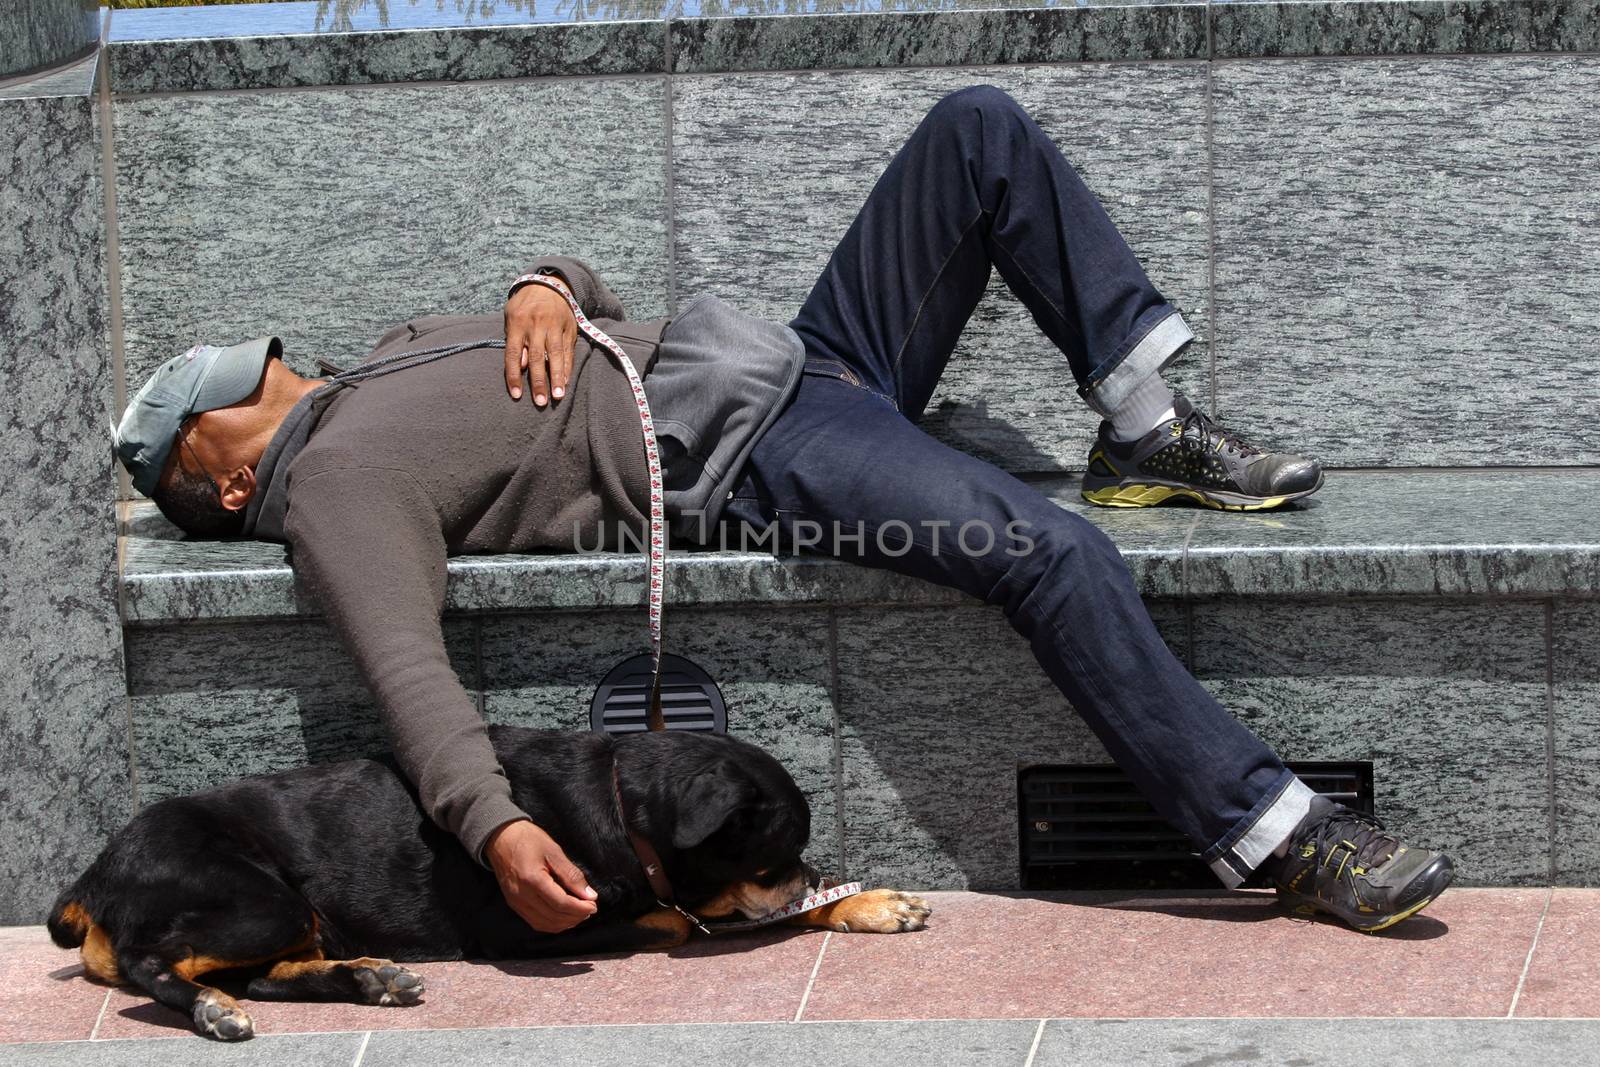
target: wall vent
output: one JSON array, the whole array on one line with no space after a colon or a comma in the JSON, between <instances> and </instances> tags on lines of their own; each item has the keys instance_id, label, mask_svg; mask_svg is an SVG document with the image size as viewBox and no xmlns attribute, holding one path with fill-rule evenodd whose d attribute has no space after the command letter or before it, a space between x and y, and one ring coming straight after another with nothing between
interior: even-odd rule
<instances>
[{"instance_id":1,"label":"wall vent","mask_svg":"<svg viewBox=\"0 0 1600 1067\"><path fill-rule=\"evenodd\" d=\"M726 707L719 688L705 671L684 657L665 652L662 657L661 704L666 729L727 733ZM652 663L650 654L639 654L620 662L608 673L597 688L591 704L591 730L616 734L648 730L647 709Z\"/></svg>"},{"instance_id":2,"label":"wall vent","mask_svg":"<svg viewBox=\"0 0 1600 1067\"><path fill-rule=\"evenodd\" d=\"M1217 888L1219 884L1186 837L1171 827L1138 792L1129 778L1114 765L1060 765L1023 768L1019 773L1021 884L1025 889L1102 889ZM1372 762L1293 762L1286 765L1313 790L1358 810L1373 813L1374 782Z\"/></svg>"}]
</instances>

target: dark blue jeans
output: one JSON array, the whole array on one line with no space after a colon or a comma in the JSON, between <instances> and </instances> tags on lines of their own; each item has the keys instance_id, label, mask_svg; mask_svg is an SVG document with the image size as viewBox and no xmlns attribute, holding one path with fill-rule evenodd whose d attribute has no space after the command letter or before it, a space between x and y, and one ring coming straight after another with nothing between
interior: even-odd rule
<instances>
[{"instance_id":1,"label":"dark blue jeans","mask_svg":"<svg viewBox=\"0 0 1600 1067\"><path fill-rule=\"evenodd\" d=\"M1285 837L1306 810L1310 794L1267 747L1220 707L1169 651L1147 614L1119 552L1096 527L986 462L941 444L915 426L994 267L1061 351L1090 406L1109 405L1170 360L1190 337L1173 307L1155 290L1110 220L1053 143L1015 102L998 89L977 86L939 102L890 164L792 324L809 354L798 392L754 449L725 515L735 523L779 527L780 540L814 542L813 549L960 589L1001 609L1058 687L1162 814L1194 840L1225 885L1236 885Z\"/></svg>"}]
</instances>

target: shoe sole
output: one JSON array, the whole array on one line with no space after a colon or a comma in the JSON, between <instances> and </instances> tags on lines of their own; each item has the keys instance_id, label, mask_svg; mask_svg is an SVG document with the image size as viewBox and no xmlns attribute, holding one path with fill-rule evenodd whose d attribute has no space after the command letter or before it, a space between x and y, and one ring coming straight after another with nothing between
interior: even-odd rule
<instances>
[{"instance_id":1,"label":"shoe sole","mask_svg":"<svg viewBox=\"0 0 1600 1067\"><path fill-rule=\"evenodd\" d=\"M1418 913L1438 898L1453 881L1454 867L1445 857L1441 857L1419 876L1417 880L1427 882L1427 894L1420 900L1397 912L1363 924L1358 915L1353 915L1332 907L1320 900L1297 893L1287 893L1280 889L1279 895L1296 913L1309 915L1320 912L1334 916L1359 932L1376 933L1385 930Z\"/></svg>"},{"instance_id":2,"label":"shoe sole","mask_svg":"<svg viewBox=\"0 0 1600 1067\"><path fill-rule=\"evenodd\" d=\"M1155 506L1174 498L1189 498L1215 510L1249 511L1273 508L1319 491L1325 476L1319 471L1317 482L1310 488L1292 493L1268 497L1255 497L1242 494L1203 490L1180 483L1125 480L1093 488L1087 477L1082 491L1083 498L1100 506L1131 508Z\"/></svg>"}]
</instances>

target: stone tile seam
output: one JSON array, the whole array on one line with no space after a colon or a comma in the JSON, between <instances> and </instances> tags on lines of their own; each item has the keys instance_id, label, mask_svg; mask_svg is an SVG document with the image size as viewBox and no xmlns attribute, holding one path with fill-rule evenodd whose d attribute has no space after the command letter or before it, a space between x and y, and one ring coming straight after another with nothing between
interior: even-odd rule
<instances>
[{"instance_id":1,"label":"stone tile seam","mask_svg":"<svg viewBox=\"0 0 1600 1067\"><path fill-rule=\"evenodd\" d=\"M1041 1018L1036 1029L1028 1052L1023 1067L1032 1067L1036 1057L1048 1019Z\"/></svg>"},{"instance_id":2,"label":"stone tile seam","mask_svg":"<svg viewBox=\"0 0 1600 1067\"><path fill-rule=\"evenodd\" d=\"M677 293L678 284L676 254L677 233L676 228L674 91L672 77L669 73L662 76L663 115L663 131L664 203L666 250L666 311L669 316L678 314ZM667 44L668 68L670 72L671 43L670 36Z\"/></svg>"},{"instance_id":3,"label":"stone tile seam","mask_svg":"<svg viewBox=\"0 0 1600 1067\"><path fill-rule=\"evenodd\" d=\"M107 989L101 1006L87 1040L92 1041L98 1040L97 1036L101 1026L111 998L112 990Z\"/></svg>"},{"instance_id":4,"label":"stone tile seam","mask_svg":"<svg viewBox=\"0 0 1600 1067\"><path fill-rule=\"evenodd\" d=\"M1556 882L1560 826L1558 817L1557 784L1554 731L1555 727L1555 654L1554 631L1555 599L1551 598L1544 602L1543 622L1545 654L1545 748L1548 794L1548 875L1552 887Z\"/></svg>"},{"instance_id":5,"label":"stone tile seam","mask_svg":"<svg viewBox=\"0 0 1600 1067\"><path fill-rule=\"evenodd\" d=\"M487 720L487 687L483 659L483 620L481 616L471 616L474 654L475 701L480 718Z\"/></svg>"},{"instance_id":6,"label":"stone tile seam","mask_svg":"<svg viewBox=\"0 0 1600 1067\"><path fill-rule=\"evenodd\" d=\"M838 646L837 607L830 605L827 611L829 671L833 782L834 788L838 873L840 879L848 880L848 851L846 845L846 795L842 747L841 691L838 658Z\"/></svg>"},{"instance_id":7,"label":"stone tile seam","mask_svg":"<svg viewBox=\"0 0 1600 1067\"><path fill-rule=\"evenodd\" d=\"M373 1031L369 1030L363 1034L361 1043L357 1050L352 1062L352 1067L360 1067L369 1044L372 1037Z\"/></svg>"},{"instance_id":8,"label":"stone tile seam","mask_svg":"<svg viewBox=\"0 0 1600 1067\"><path fill-rule=\"evenodd\" d=\"M1544 903L1516 986L1506 1014L1507 1019L1515 1018L1516 1009L1523 991L1536 951L1540 937L1555 892L1554 885L1547 890Z\"/></svg>"},{"instance_id":9,"label":"stone tile seam","mask_svg":"<svg viewBox=\"0 0 1600 1067\"><path fill-rule=\"evenodd\" d=\"M825 934L816 957L803 993L791 1022L796 1023L802 1022L804 1013L817 980L826 950L831 940L832 930L830 929Z\"/></svg>"},{"instance_id":10,"label":"stone tile seam","mask_svg":"<svg viewBox=\"0 0 1600 1067\"><path fill-rule=\"evenodd\" d=\"M1209 392L1208 405L1212 419L1218 418L1219 407L1218 394L1219 361L1218 348L1216 210L1216 148L1214 38L1211 0L1207 0L1205 22L1205 128L1207 229L1206 236L1207 269L1206 286L1207 308L1207 357L1209 377Z\"/></svg>"}]
</instances>

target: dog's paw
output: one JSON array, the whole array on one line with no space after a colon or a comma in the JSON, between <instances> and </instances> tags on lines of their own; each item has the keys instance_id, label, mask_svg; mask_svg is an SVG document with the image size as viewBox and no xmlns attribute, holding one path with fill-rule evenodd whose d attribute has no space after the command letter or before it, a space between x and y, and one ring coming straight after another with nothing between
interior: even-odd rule
<instances>
[{"instance_id":1,"label":"dog's paw","mask_svg":"<svg viewBox=\"0 0 1600 1067\"><path fill-rule=\"evenodd\" d=\"M388 960L364 959L349 963L368 1002L379 1006L409 1006L418 1002L424 991L424 982L422 976Z\"/></svg>"},{"instance_id":2,"label":"dog's paw","mask_svg":"<svg viewBox=\"0 0 1600 1067\"><path fill-rule=\"evenodd\" d=\"M896 933L922 929L931 913L931 907L919 897L886 888L867 891L840 901L832 909L829 926L840 932Z\"/></svg>"},{"instance_id":3,"label":"dog's paw","mask_svg":"<svg viewBox=\"0 0 1600 1067\"><path fill-rule=\"evenodd\" d=\"M192 1014L194 1026L197 1033L224 1041L239 1041L254 1037L253 1023L251 1019L232 998L215 990L207 988L197 997Z\"/></svg>"}]
</instances>

